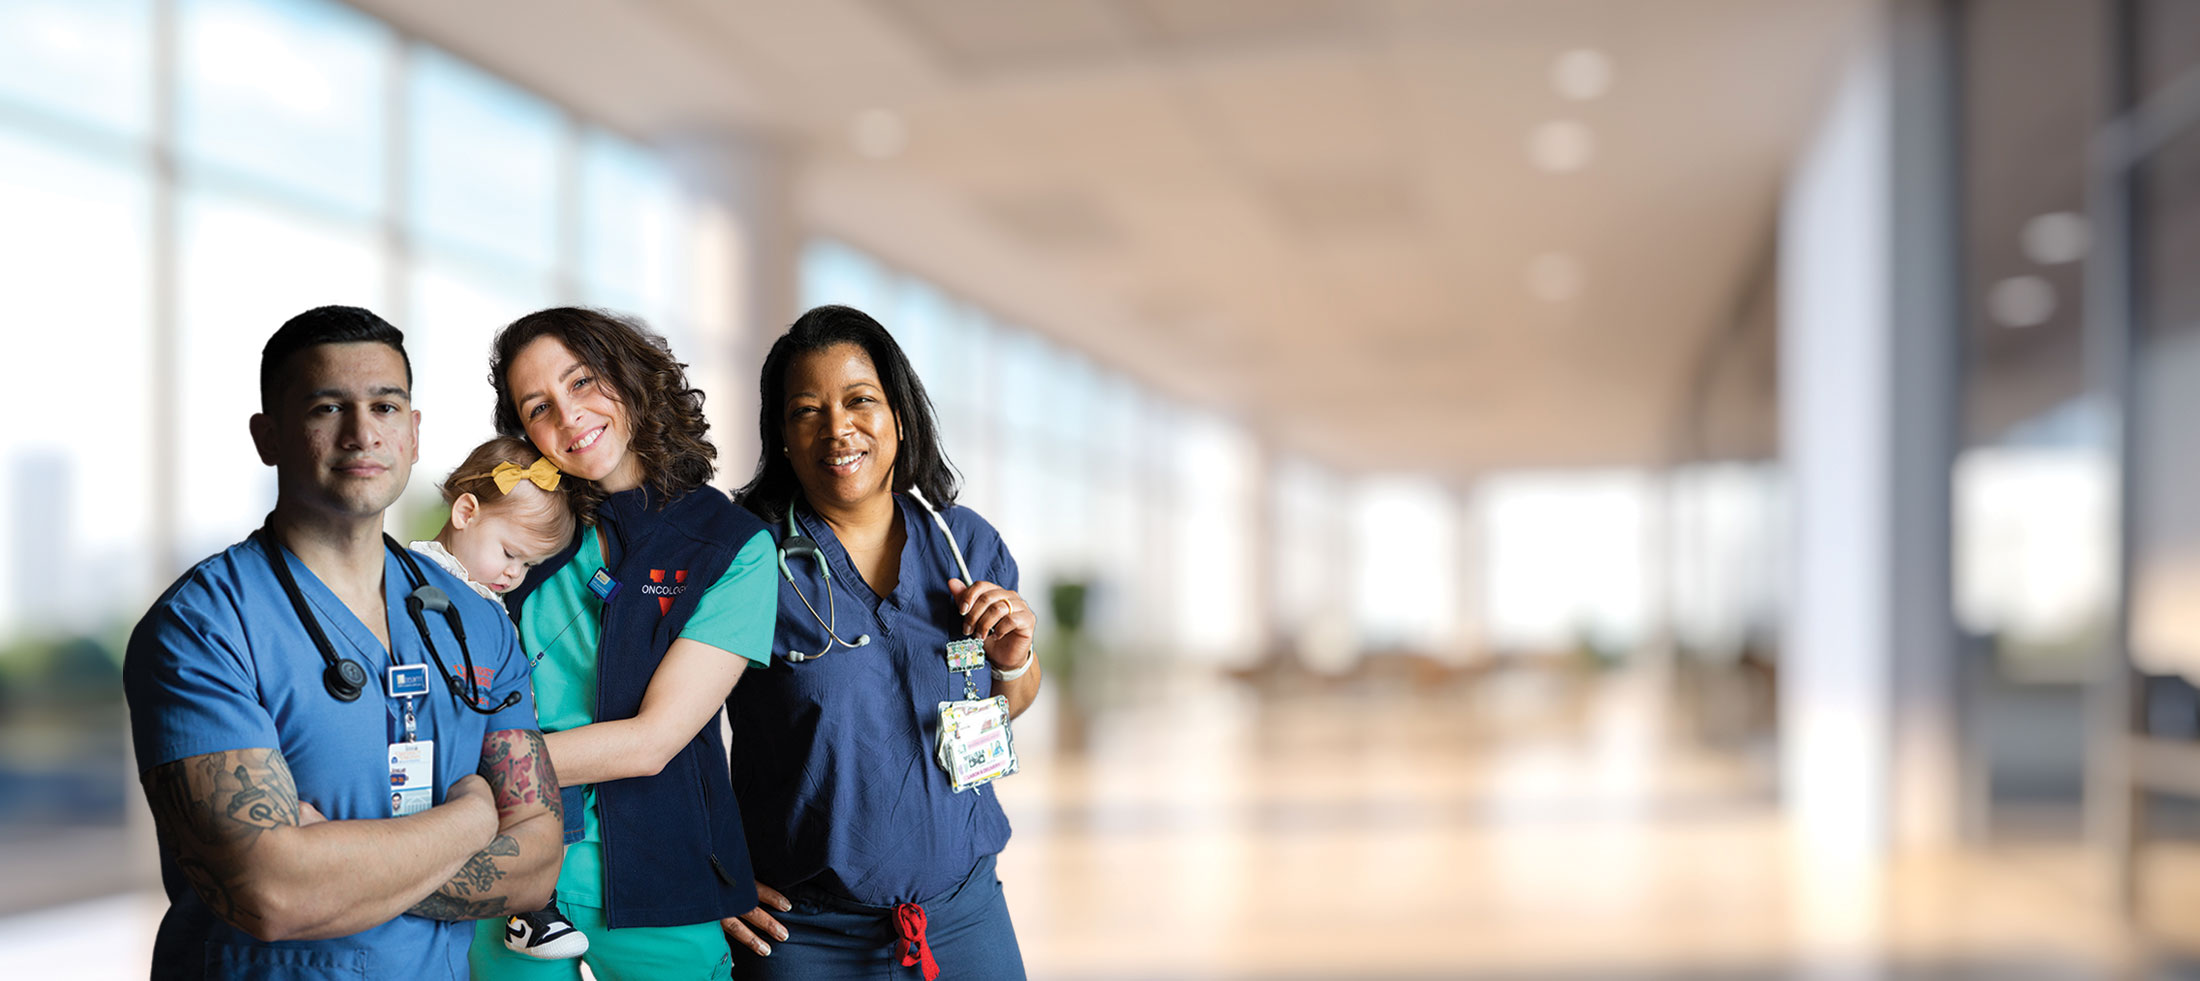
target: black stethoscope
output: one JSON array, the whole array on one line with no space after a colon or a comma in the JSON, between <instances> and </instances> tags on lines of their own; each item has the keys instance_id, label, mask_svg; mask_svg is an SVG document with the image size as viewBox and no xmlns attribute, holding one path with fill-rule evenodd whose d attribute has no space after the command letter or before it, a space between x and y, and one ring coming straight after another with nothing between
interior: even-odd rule
<instances>
[{"instance_id":1,"label":"black stethoscope","mask_svg":"<svg viewBox=\"0 0 2200 981\"><path fill-rule=\"evenodd\" d=\"M467 708L481 715L493 715L516 703L522 696L515 690L495 707L483 708L475 696L475 670L460 614L443 590L428 583L416 560L385 533L385 548L398 558L412 589L404 603L429 654L454 697ZM358 700L368 683L367 671L358 662L338 656L298 586L282 555L284 550L264 526L253 533L260 543L276 576L325 663L324 686L330 695L343 703ZM460 646L466 681L452 675L434 643L424 614L429 610L441 613Z\"/></svg>"},{"instance_id":2,"label":"black stethoscope","mask_svg":"<svg viewBox=\"0 0 2200 981\"><path fill-rule=\"evenodd\" d=\"M837 635L837 607L832 586L832 571L816 542L804 533L795 514L795 504L791 500L786 507L785 521L787 532L778 549L778 566L789 585L819 625L825 629L829 639L824 649L814 654L807 654L790 648L784 657L792 664L821 657L830 652L835 644L849 649L868 646L873 639L867 634L860 635L853 643ZM788 563L789 557L809 559L821 574L828 603L828 614L821 617L796 582ZM941 515L918 488L912 486L906 492L927 512L946 538L964 583L973 582L958 544Z\"/></svg>"}]
</instances>

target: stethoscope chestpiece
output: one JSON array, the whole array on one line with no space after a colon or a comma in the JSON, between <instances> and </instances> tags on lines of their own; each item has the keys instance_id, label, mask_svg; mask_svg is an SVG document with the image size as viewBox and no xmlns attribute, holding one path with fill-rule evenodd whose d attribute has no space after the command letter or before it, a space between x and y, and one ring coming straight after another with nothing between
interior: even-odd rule
<instances>
[{"instance_id":1,"label":"stethoscope chestpiece","mask_svg":"<svg viewBox=\"0 0 2200 981\"><path fill-rule=\"evenodd\" d=\"M827 648L816 654L809 654L799 651L790 649L784 656L789 663L801 663L821 657L831 649L831 643L837 641L837 637L829 642ZM847 647L856 648L868 646L872 641L871 635L862 634L851 644L843 644Z\"/></svg>"},{"instance_id":2,"label":"stethoscope chestpiece","mask_svg":"<svg viewBox=\"0 0 2200 981\"><path fill-rule=\"evenodd\" d=\"M324 672L324 685L330 695L342 702L354 702L361 696L367 684L366 670L356 661L344 657L328 665Z\"/></svg>"}]
</instances>

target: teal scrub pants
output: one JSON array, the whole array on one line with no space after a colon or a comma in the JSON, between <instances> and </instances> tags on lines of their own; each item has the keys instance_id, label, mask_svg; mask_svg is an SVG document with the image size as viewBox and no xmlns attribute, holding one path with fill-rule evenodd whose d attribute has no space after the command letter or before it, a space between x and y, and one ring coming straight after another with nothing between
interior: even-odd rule
<instances>
[{"instance_id":1,"label":"teal scrub pants","mask_svg":"<svg viewBox=\"0 0 2200 981\"><path fill-rule=\"evenodd\" d=\"M607 926L603 909L559 901L559 908L589 940L589 951L577 959L542 960L515 953L504 946L506 916L478 921L468 960L475 981L574 981L580 977L580 964L585 962L598 981L683 981L730 981L732 962L728 944L718 921L672 927L642 927L613 930Z\"/></svg>"}]
</instances>

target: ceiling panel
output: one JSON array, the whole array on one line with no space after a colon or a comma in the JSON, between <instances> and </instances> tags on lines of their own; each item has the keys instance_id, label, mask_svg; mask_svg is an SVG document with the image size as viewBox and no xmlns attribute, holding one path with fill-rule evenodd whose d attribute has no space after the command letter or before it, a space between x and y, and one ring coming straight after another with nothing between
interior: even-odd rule
<instances>
[{"instance_id":1,"label":"ceiling panel","mask_svg":"<svg viewBox=\"0 0 2200 981\"><path fill-rule=\"evenodd\" d=\"M1173 397L1243 419L1279 450L1337 464L1465 475L1501 466L1651 461L1669 454L1691 360L1765 263L1781 183L1864 9L1859 0L837 0L637 0L633 3L365 0L368 8L401 10L419 33L456 32L460 48L580 106L608 106L643 132L756 131L792 135L800 220L1133 374ZM1528 153L1532 130L1556 119L1587 127L1592 147L1586 166L1567 174L1539 170ZM1554 60L1580 46L1609 55L1614 83L1601 99L1569 101L1549 81ZM892 111L908 132L900 151L866 158L849 142L851 116L866 107ZM1531 268L1578 269L1579 294L1556 302L1536 295ZM580 64L592 34L618 40L605 62Z\"/></svg>"}]
</instances>

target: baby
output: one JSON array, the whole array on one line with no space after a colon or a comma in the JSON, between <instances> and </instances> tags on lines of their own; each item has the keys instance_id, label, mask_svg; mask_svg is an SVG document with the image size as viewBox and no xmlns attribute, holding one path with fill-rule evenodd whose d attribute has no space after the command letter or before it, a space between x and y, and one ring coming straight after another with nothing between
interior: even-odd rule
<instances>
[{"instance_id":1,"label":"baby","mask_svg":"<svg viewBox=\"0 0 2200 981\"><path fill-rule=\"evenodd\" d=\"M556 553L572 535L575 521L567 495L559 491L561 475L527 440L497 436L475 448L442 485L442 494L450 509L446 523L433 540L411 542L411 547L462 579L479 594L502 603L502 594L521 583L527 569Z\"/></svg>"},{"instance_id":2,"label":"baby","mask_svg":"<svg viewBox=\"0 0 2200 981\"><path fill-rule=\"evenodd\" d=\"M521 583L528 569L555 554L574 533L575 519L567 494L559 490L561 473L526 440L499 436L480 445L456 468L440 489L450 509L448 519L433 540L411 542L410 547L454 574L480 595L502 603L502 594ZM588 939L557 908L554 894L543 910L512 916L507 924L505 943L510 950L532 957L548 959L576 958L588 950Z\"/></svg>"}]
</instances>

